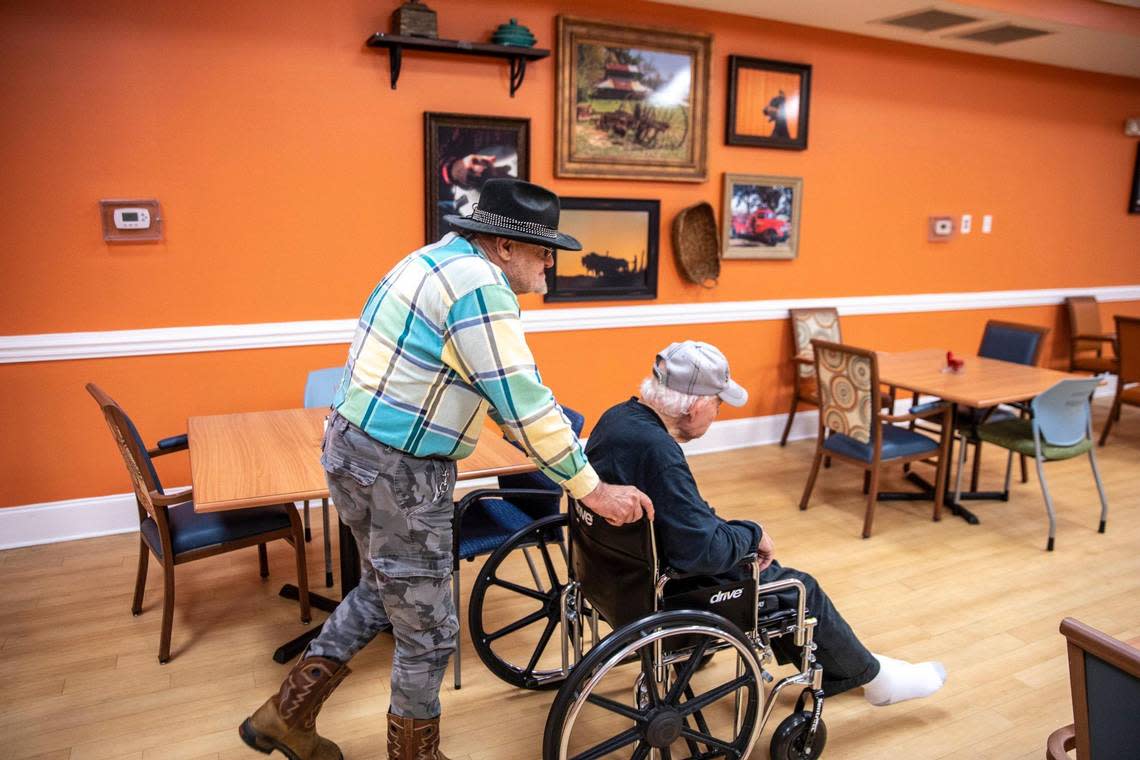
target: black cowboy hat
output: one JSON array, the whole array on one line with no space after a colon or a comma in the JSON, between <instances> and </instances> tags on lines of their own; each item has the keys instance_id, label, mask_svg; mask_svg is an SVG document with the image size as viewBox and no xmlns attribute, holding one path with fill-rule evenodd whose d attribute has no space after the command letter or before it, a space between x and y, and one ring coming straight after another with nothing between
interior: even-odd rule
<instances>
[{"instance_id":1,"label":"black cowboy hat","mask_svg":"<svg viewBox=\"0 0 1140 760\"><path fill-rule=\"evenodd\" d=\"M501 178L489 180L484 184L479 200L470 216L448 215L443 218L450 225L457 228L554 248L576 251L583 249L580 242L574 238L558 231L560 208L558 196L541 186L516 179Z\"/></svg>"}]
</instances>

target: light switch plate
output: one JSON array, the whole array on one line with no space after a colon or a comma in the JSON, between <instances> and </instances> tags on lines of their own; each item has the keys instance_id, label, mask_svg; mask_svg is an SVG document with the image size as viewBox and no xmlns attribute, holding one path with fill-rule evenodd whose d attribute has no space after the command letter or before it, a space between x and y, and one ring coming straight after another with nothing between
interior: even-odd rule
<instances>
[{"instance_id":1,"label":"light switch plate","mask_svg":"<svg viewBox=\"0 0 1140 760\"><path fill-rule=\"evenodd\" d=\"M992 230L992 225L993 219L992 215L984 215L982 222L982 232L985 234L989 234Z\"/></svg>"},{"instance_id":2,"label":"light switch plate","mask_svg":"<svg viewBox=\"0 0 1140 760\"><path fill-rule=\"evenodd\" d=\"M960 225L959 229L961 234L965 235L970 233L972 228L972 215L968 214L963 214L961 217Z\"/></svg>"}]
</instances>

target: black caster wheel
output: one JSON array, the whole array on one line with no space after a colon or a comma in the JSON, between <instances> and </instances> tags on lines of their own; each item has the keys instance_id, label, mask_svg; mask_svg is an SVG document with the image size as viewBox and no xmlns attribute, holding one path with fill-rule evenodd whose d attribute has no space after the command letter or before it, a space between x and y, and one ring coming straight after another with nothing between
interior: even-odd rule
<instances>
[{"instance_id":1,"label":"black caster wheel","mask_svg":"<svg viewBox=\"0 0 1140 760\"><path fill-rule=\"evenodd\" d=\"M827 730L824 722L820 720L811 747L805 746L808 733L812 718L812 713L805 711L799 711L785 718L777 727L773 734L770 745L770 760L812 760L821 756L825 746L827 737Z\"/></svg>"}]
</instances>

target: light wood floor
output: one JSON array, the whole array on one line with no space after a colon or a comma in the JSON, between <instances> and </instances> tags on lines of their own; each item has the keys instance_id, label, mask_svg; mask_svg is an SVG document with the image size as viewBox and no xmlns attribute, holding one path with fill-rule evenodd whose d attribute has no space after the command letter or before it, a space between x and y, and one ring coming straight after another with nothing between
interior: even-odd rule
<instances>
[{"instance_id":1,"label":"light wood floor","mask_svg":"<svg viewBox=\"0 0 1140 760\"><path fill-rule=\"evenodd\" d=\"M880 503L872 540L859 539L864 509L859 472L838 465L821 473L809 511L796 510L814 444L808 441L695 457L694 468L704 494L723 516L759 519L775 539L782 563L814 573L871 650L913 660L940 659L949 671L949 683L935 697L886 708L871 708L857 692L829 700L824 711L830 737L824 758L1041 758L1048 733L1072 720L1060 619L1069 614L1125 641L1140 637L1140 413L1127 408L1109 446L1098 451L1111 508L1107 534L1097 535L1098 506L1086 457L1047 466L1059 520L1056 552L1045 553L1045 514L1036 478L1016 486L1010 503L974 502L983 524L971 527L953 516L932 524L929 503ZM253 548L178 569L172 662L156 663L162 585L153 568L141 618L129 613L138 538L123 535L0 553L3 594L0 645L0 760L154 760L254 758L237 737L236 725L276 688L285 671L269 659L274 646L302 630L294 607L274 593L292 575L290 550L284 543L271 549L272 577L261 582ZM498 681L480 664L464 639L464 689L444 688L444 748L454 760L536 760L552 694L518 691ZM320 719L321 731L338 742L350 760L382 758L392 639L382 635L351 663L355 672L329 700ZM984 483L999 486L1004 456L990 448L984 466ZM310 548L310 583L321 584L320 540L316 536ZM768 735L788 708L780 706L752 757L766 758ZM465 564L463 610L475 567ZM903 488L898 472L891 472L885 486Z\"/></svg>"}]
</instances>

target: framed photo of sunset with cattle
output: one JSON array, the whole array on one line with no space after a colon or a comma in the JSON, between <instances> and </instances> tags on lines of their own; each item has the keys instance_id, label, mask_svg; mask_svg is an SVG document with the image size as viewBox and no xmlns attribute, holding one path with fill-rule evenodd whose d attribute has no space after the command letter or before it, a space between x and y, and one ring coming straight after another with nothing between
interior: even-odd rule
<instances>
[{"instance_id":1,"label":"framed photo of sunset with cattle","mask_svg":"<svg viewBox=\"0 0 1140 760\"><path fill-rule=\"evenodd\" d=\"M660 204L658 200L565 197L561 199L560 230L578 239L582 245L582 251L556 250L554 267L547 271L548 291L544 300L550 302L574 301L656 299L657 287Z\"/></svg>"},{"instance_id":2,"label":"framed photo of sunset with cattle","mask_svg":"<svg viewBox=\"0 0 1140 760\"><path fill-rule=\"evenodd\" d=\"M739 56L729 56L729 92L726 121L726 144L796 150L803 150L807 148L811 69L810 65Z\"/></svg>"}]
</instances>

